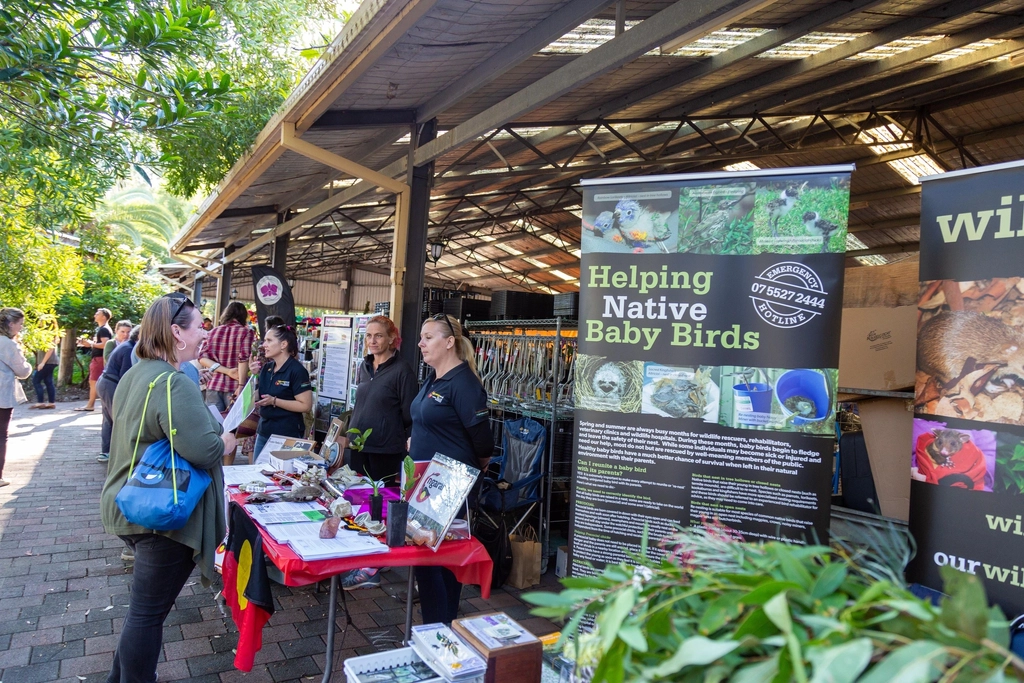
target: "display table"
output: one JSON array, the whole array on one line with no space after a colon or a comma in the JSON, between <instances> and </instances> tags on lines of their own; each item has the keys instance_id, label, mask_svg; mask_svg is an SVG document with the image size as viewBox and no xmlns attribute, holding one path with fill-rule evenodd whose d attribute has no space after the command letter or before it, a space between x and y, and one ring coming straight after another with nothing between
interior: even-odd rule
<instances>
[{"instance_id":1,"label":"display table","mask_svg":"<svg viewBox=\"0 0 1024 683\"><path fill-rule=\"evenodd\" d=\"M341 573L358 568L410 567L407 587L405 637L409 641L412 621L414 573L411 568L419 566L442 566L452 571L460 583L479 585L483 599L489 598L493 565L491 558L481 543L474 538L460 541L445 541L436 552L425 547L413 546L392 549L384 553L309 561L302 559L289 546L280 544L260 525L254 523L262 538L264 552L280 574L270 578L289 586L303 586L330 579L330 594L327 635L327 647L323 683L329 683L332 674L337 598ZM230 499L243 508L247 494L233 493Z\"/></svg>"}]
</instances>

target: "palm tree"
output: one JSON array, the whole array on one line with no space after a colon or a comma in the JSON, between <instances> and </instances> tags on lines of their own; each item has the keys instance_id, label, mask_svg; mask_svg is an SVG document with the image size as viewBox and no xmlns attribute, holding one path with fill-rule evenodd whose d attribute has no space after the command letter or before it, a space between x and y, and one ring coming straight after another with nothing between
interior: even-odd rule
<instances>
[{"instance_id":1,"label":"palm tree","mask_svg":"<svg viewBox=\"0 0 1024 683\"><path fill-rule=\"evenodd\" d=\"M115 191L107 195L97 208L94 224L104 230L109 231L121 240L141 248L144 255L161 263L169 260L168 248L171 241L182 225L190 209L180 200L161 192L154 193L148 186L135 186Z\"/></svg>"}]
</instances>

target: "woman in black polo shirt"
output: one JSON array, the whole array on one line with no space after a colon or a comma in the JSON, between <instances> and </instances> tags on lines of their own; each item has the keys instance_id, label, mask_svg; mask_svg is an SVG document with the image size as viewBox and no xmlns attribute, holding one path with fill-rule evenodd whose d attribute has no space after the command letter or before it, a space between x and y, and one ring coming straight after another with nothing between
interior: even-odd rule
<instances>
[{"instance_id":1,"label":"woman in black polo shirt","mask_svg":"<svg viewBox=\"0 0 1024 683\"><path fill-rule=\"evenodd\" d=\"M260 372L258 386L260 398L256 402L260 407L260 417L254 450L255 456L259 456L271 434L301 439L305 434L304 414L312 408L312 395L310 378L306 370L296 359L298 352L298 343L293 327L280 325L268 330L262 345L267 359Z\"/></svg>"},{"instance_id":2,"label":"woman in black polo shirt","mask_svg":"<svg viewBox=\"0 0 1024 683\"><path fill-rule=\"evenodd\" d=\"M430 460L435 453L440 453L481 470L485 469L493 451L493 440L488 417L487 396L477 374L472 346L457 319L439 313L424 323L421 329L419 346L424 360L434 371L426 380L412 404L411 411L413 421L410 454L414 460ZM449 623L457 616L462 587L450 570L440 567L417 567L415 571L418 584L424 623Z\"/></svg>"}]
</instances>

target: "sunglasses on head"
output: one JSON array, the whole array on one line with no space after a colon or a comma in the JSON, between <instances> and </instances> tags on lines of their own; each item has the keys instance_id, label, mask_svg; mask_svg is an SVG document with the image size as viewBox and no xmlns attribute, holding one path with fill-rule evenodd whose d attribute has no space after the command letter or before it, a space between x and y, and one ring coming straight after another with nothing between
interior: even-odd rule
<instances>
[{"instance_id":1,"label":"sunglasses on head","mask_svg":"<svg viewBox=\"0 0 1024 683\"><path fill-rule=\"evenodd\" d=\"M177 316L186 304L195 308L195 305L190 298L183 294L179 293L171 293L164 296L179 303L173 312L170 318L172 322Z\"/></svg>"},{"instance_id":2,"label":"sunglasses on head","mask_svg":"<svg viewBox=\"0 0 1024 683\"><path fill-rule=\"evenodd\" d=\"M439 321L444 320L449 328L451 332L451 336L457 338L459 336L456 332L453 327L450 319L445 313L439 313L429 318L433 321Z\"/></svg>"}]
</instances>

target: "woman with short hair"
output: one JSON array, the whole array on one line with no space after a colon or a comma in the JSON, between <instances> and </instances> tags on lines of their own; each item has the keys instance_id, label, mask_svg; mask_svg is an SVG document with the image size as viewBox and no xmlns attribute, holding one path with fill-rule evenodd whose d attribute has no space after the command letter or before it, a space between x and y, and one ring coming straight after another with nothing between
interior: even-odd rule
<instances>
[{"instance_id":1,"label":"woman with short hair","mask_svg":"<svg viewBox=\"0 0 1024 683\"><path fill-rule=\"evenodd\" d=\"M0 313L0 487L8 486L9 482L2 478L5 464L9 425L14 406L27 400L20 380L28 378L32 373L32 367L25 358L19 342L19 336L24 324L24 313L18 308L1 308Z\"/></svg>"},{"instance_id":2,"label":"woman with short hair","mask_svg":"<svg viewBox=\"0 0 1024 683\"><path fill-rule=\"evenodd\" d=\"M144 315L135 352L140 360L120 378L113 399L113 426L107 477L101 493L101 515L106 532L120 536L134 552L135 560L129 603L107 682L154 681L162 643L163 623L193 569L198 566L205 586L215 579L214 561L217 547L226 531L223 497L222 458L236 449L235 435L226 432L206 408L197 385L179 373L180 365L195 359L206 336L200 312L188 298L178 293L158 298ZM123 515L114 500L128 479L133 456L138 459L151 444L169 437L173 428L175 453L196 468L207 471L212 481L183 527L173 531L154 531L131 523ZM167 393L166 381L170 381L170 398Z\"/></svg>"}]
</instances>

